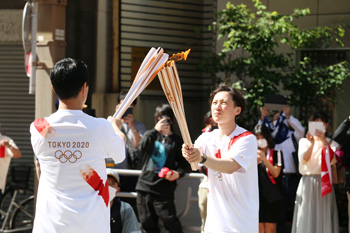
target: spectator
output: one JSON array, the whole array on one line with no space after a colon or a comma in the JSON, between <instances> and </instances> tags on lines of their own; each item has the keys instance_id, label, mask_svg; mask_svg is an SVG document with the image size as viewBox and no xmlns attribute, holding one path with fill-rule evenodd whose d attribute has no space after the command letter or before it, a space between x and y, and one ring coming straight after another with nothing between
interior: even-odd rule
<instances>
[{"instance_id":1,"label":"spectator","mask_svg":"<svg viewBox=\"0 0 350 233\"><path fill-rule=\"evenodd\" d=\"M112 163L114 161L106 160L107 167L113 167L121 169L134 169L130 161L128 150L128 147L132 147L133 149L137 149L142 136L146 130L146 128L144 124L134 119L133 113L137 103L137 99L136 98L129 107L130 109L127 110L122 117L122 131L126 136L127 141L126 142L126 159L121 163L116 165ZM123 91L118 95L117 104L114 111L116 111L124 100L127 94L127 91ZM136 182L132 182L135 184L132 186L135 186ZM129 191L135 191L134 189ZM124 184L124 178L123 181Z\"/></svg>"},{"instance_id":2,"label":"spectator","mask_svg":"<svg viewBox=\"0 0 350 233\"><path fill-rule=\"evenodd\" d=\"M39 183L33 232L93 232L110 233L110 216L107 179L105 164L105 158L109 156L113 158L116 163L123 161L125 157L125 136L120 130L122 120L111 117L107 120L100 118L95 118L86 114L82 110L88 94L88 73L86 65L82 61L66 58L56 63L50 73L52 87L59 99L59 109L48 117L41 119L37 119L30 125L31 139L33 150L39 162L41 173Z\"/></svg>"},{"instance_id":3,"label":"spectator","mask_svg":"<svg viewBox=\"0 0 350 233\"><path fill-rule=\"evenodd\" d=\"M140 174L136 188L137 192L137 207L140 221L143 229L148 233L159 232L158 223L159 218L167 230L172 233L182 233L182 226L176 214L176 208L174 202L174 196L176 185L176 180L184 176L186 172L190 171L190 166L181 154L182 139L178 135L174 133L173 126L174 115L169 105L164 104L157 107L154 115L156 123L154 129L146 131L140 143L139 148L143 153L145 157L141 175ZM164 175L164 170L167 170Z\"/></svg>"},{"instance_id":4,"label":"spectator","mask_svg":"<svg viewBox=\"0 0 350 233\"><path fill-rule=\"evenodd\" d=\"M131 145L135 148L137 148L140 141L141 141L142 137L142 136L146 130L146 128L144 124L134 119L134 118L133 114L129 114L123 118L122 119L123 125L122 123L122 128L123 132L127 135L127 137L131 143ZM123 91L119 94L118 99L118 104L116 107L116 111L120 105L126 97L127 93L126 91ZM137 97L133 102L130 107L132 108L134 113L134 111L137 103Z\"/></svg>"},{"instance_id":5,"label":"spectator","mask_svg":"<svg viewBox=\"0 0 350 233\"><path fill-rule=\"evenodd\" d=\"M141 139L146 129L144 124L134 119L133 113L137 103L137 97L130 106L132 113L127 114L125 117L122 117L122 131L126 136L126 159L121 163L112 167L123 169L141 169L143 159L141 155L143 155L137 149ZM136 176L121 175L121 183L120 185L124 192L135 192L136 184L139 178ZM130 204L133 208L136 214L138 214L136 204L135 198L122 197L121 200L126 202ZM127 91L122 91L118 96L118 103L116 106L116 111L120 105L124 100L127 94Z\"/></svg>"},{"instance_id":6,"label":"spectator","mask_svg":"<svg viewBox=\"0 0 350 233\"><path fill-rule=\"evenodd\" d=\"M202 129L202 133L214 131L212 130L217 129L217 124L213 119L211 113L211 111L210 111L206 113L204 117L203 121L205 125L205 128Z\"/></svg>"},{"instance_id":7,"label":"spectator","mask_svg":"<svg viewBox=\"0 0 350 233\"><path fill-rule=\"evenodd\" d=\"M280 220L280 212L282 196L282 180L283 158L281 150L274 150L275 143L268 129L265 125L257 125L254 130L254 132L257 138L258 148L257 158L258 164L259 188L259 201L260 205L259 212L259 232L264 233L275 233L277 228L277 224Z\"/></svg>"},{"instance_id":8,"label":"spectator","mask_svg":"<svg viewBox=\"0 0 350 233\"><path fill-rule=\"evenodd\" d=\"M127 203L120 200L119 198L115 197L120 190L119 184L120 182L119 174L113 169L107 167L107 173L109 189L110 196L111 216L111 233L142 233L135 213L132 207Z\"/></svg>"},{"instance_id":9,"label":"spectator","mask_svg":"<svg viewBox=\"0 0 350 233\"><path fill-rule=\"evenodd\" d=\"M339 231L337 208L334 191L332 190L331 163L335 164L334 150L330 145L330 139L326 137L325 133L328 126L328 121L326 117L323 113L315 113L310 117L310 121L322 122L323 128L322 130L317 129L314 135L311 134L310 127L308 133L306 134L306 138L302 138L299 142L299 149L298 153L299 159L299 170L302 175L297 191L292 228L292 233L311 233L315 232L320 233L338 233Z\"/></svg>"},{"instance_id":10,"label":"spectator","mask_svg":"<svg viewBox=\"0 0 350 233\"><path fill-rule=\"evenodd\" d=\"M346 170L345 175L345 186L344 186L347 193L348 203L348 216L349 220L348 221L348 226L349 233L350 233L350 115L349 117L345 119L342 123L336 130L333 136L333 140L338 143L340 147L337 152L339 153L337 155L341 166L345 167Z\"/></svg>"},{"instance_id":11,"label":"spectator","mask_svg":"<svg viewBox=\"0 0 350 233\"><path fill-rule=\"evenodd\" d=\"M13 140L9 137L4 134L4 132L0 131L0 204L1 202L2 196L4 193L7 179L7 175L11 160L13 158L18 159L16 158L21 158L22 155L21 152Z\"/></svg>"},{"instance_id":12,"label":"spectator","mask_svg":"<svg viewBox=\"0 0 350 233\"><path fill-rule=\"evenodd\" d=\"M257 142L256 138L253 134L237 125L235 121L238 116L243 113L246 106L243 96L235 89L221 83L210 95L211 110L213 119L218 125L218 129L208 133L202 134L195 142L194 148L189 148L183 144L183 156L190 162L198 162L204 164L208 169L209 188L207 210L207 216L205 226L205 232L209 233L224 232L247 232L251 233L258 232L258 211L259 207L258 178L256 164L257 146Z\"/></svg>"},{"instance_id":13,"label":"spectator","mask_svg":"<svg viewBox=\"0 0 350 233\"><path fill-rule=\"evenodd\" d=\"M276 144L275 146L275 150L281 150L283 155L283 160L284 166L282 175L283 193L283 197L281 205L281 220L277 227L279 233L286 233L286 222L292 222L296 192L299 183L300 177L298 170L297 143L304 135L305 129L297 119L291 115L289 106L282 108L280 112L273 113L272 122L269 118L270 110L266 107L261 107L261 117L258 124L263 124L269 128ZM293 130L289 130L290 126Z\"/></svg>"}]
</instances>

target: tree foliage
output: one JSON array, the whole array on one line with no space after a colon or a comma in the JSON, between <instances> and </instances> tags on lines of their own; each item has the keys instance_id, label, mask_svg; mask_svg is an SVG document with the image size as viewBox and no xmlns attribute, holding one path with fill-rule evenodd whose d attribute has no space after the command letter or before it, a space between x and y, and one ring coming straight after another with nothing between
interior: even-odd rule
<instances>
[{"instance_id":1,"label":"tree foliage","mask_svg":"<svg viewBox=\"0 0 350 233\"><path fill-rule=\"evenodd\" d=\"M251 127L256 121L258 112L258 108L263 105L265 96L271 94L277 94L281 88L286 92L290 93L289 100L291 105L298 107L303 111L301 117L306 117L309 112L313 110L310 106L321 107L313 103L322 103L326 106L335 101L335 92L340 91L343 80L349 77L349 67L345 61L340 63L322 67L318 66L311 66L310 58L306 57L301 58L300 64L296 64L295 59L292 53L277 52L278 47L285 46L291 51L298 49L337 46L343 46L341 39L344 34L344 28L339 25L331 27L320 27L302 30L294 24L294 20L311 13L308 9L296 9L289 15L281 15L275 11L267 11L265 6L258 0L253 0L255 7L254 11L243 4L235 5L228 2L225 9L217 13L217 20L211 25L218 35L218 43L222 43L221 52L208 55L200 65L201 69L212 74L213 84L224 81L242 90L247 101L250 113L243 120L246 127ZM220 72L224 74L224 79L219 77Z\"/></svg>"},{"instance_id":2,"label":"tree foliage","mask_svg":"<svg viewBox=\"0 0 350 233\"><path fill-rule=\"evenodd\" d=\"M345 79L350 77L348 62L345 61L324 67L316 66L310 66L310 58L305 57L304 60L299 62L301 67L295 70L294 77L284 81L284 88L290 91L289 97L293 106L299 107L300 119L306 120L313 109L315 109L330 113L333 111L333 107L335 103L337 93L342 92L342 84Z\"/></svg>"}]
</instances>

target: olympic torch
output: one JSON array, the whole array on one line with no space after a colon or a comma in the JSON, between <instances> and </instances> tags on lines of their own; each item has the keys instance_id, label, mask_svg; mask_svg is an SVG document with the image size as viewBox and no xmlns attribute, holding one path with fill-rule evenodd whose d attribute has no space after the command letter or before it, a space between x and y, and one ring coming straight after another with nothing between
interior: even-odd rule
<instances>
[{"instance_id":1,"label":"olympic torch","mask_svg":"<svg viewBox=\"0 0 350 233\"><path fill-rule=\"evenodd\" d=\"M138 96L152 81L168 59L169 55L165 53L162 48L154 49L156 48L151 48L143 61L129 90L124 100L113 116L115 118L121 118L124 113L131 104Z\"/></svg>"},{"instance_id":2,"label":"olympic torch","mask_svg":"<svg viewBox=\"0 0 350 233\"><path fill-rule=\"evenodd\" d=\"M182 60L182 59L186 60L190 49L185 52L180 53L173 55L161 70L158 74L159 79L164 92L169 103L173 111L179 126L181 134L185 144L190 148L193 147L188 128L185 115L181 85L178 73L176 66L175 61ZM191 163L192 170L198 170L198 163Z\"/></svg>"}]
</instances>

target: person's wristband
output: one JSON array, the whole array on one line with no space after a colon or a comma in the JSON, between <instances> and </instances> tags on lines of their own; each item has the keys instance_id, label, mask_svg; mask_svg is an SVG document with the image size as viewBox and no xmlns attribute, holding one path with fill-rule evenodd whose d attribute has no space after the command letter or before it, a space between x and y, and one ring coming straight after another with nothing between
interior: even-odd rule
<instances>
[{"instance_id":1,"label":"person's wristband","mask_svg":"<svg viewBox=\"0 0 350 233\"><path fill-rule=\"evenodd\" d=\"M207 155L204 153L202 153L202 161L198 162L201 164L204 164L205 163L207 159Z\"/></svg>"}]
</instances>

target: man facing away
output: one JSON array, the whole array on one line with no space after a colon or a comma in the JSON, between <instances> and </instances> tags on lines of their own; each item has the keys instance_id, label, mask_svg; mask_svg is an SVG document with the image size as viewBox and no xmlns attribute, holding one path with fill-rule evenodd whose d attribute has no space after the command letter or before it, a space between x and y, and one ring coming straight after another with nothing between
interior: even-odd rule
<instances>
[{"instance_id":1,"label":"man facing away","mask_svg":"<svg viewBox=\"0 0 350 233\"><path fill-rule=\"evenodd\" d=\"M88 94L88 73L86 65L82 61L66 58L56 63L50 74L52 87L59 99L59 110L48 117L41 119L37 119L31 124L30 131L33 150L40 164L41 174L39 184L33 232L63 233L68 232L97 232L110 233L110 216L108 187L105 163L105 158L112 157L117 164L125 159L125 137L119 128L121 124L120 119L108 118L109 121L99 118L95 118L83 113L82 109Z\"/></svg>"}]
</instances>

